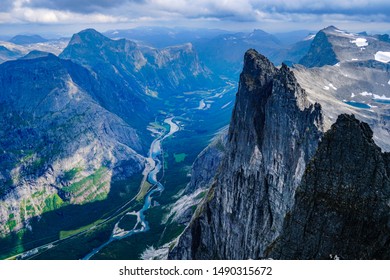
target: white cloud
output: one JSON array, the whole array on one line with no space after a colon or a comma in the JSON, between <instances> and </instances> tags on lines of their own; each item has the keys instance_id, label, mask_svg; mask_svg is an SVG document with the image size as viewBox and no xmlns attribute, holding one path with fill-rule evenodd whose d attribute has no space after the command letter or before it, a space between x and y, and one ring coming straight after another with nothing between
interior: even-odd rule
<instances>
[{"instance_id":1,"label":"white cloud","mask_svg":"<svg viewBox=\"0 0 390 280\"><path fill-rule=\"evenodd\" d=\"M203 21L204 26L215 27L206 24L211 22L215 24L220 23L219 28L224 27L223 23L247 26L267 28L289 29L294 28L308 28L317 29L331 24L340 25L352 22L359 23L364 22L368 25L379 24L390 26L390 2L381 0L372 1L360 0L333 0L323 1L301 0L294 1L286 0L276 0L272 1L260 0L131 0L110 1L106 0L65 0L61 1L55 0L13 0L13 6L6 0L8 4L4 5L8 9L0 11L0 23L75 24L113 23L129 23L136 24L169 22L174 25L186 23L198 24Z\"/></svg>"}]
</instances>

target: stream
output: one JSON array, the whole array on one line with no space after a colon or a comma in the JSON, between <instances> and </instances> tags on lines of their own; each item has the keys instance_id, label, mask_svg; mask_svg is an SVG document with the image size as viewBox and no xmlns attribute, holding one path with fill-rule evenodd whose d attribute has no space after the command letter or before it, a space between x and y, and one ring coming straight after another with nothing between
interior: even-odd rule
<instances>
[{"instance_id":1,"label":"stream","mask_svg":"<svg viewBox=\"0 0 390 280\"><path fill-rule=\"evenodd\" d=\"M163 121L170 126L169 130L159 135L152 143L149 150L147 161L147 163L143 172L146 179L152 186L146 195L145 195L143 207L137 212L136 211L128 212L122 216L116 224L109 240L91 252L82 259L84 260L88 260L113 241L122 239L130 236L134 234L146 232L150 229L148 222L145 218L144 212L151 207L153 198L152 195L158 193L162 194L164 187L157 179L157 175L162 168L164 172L163 164L159 157L161 157L162 151L162 142L167 138L175 133L181 128L173 121L174 117L169 117ZM137 217L137 221L132 230L125 230L119 227L119 222L127 215L133 215Z\"/></svg>"}]
</instances>

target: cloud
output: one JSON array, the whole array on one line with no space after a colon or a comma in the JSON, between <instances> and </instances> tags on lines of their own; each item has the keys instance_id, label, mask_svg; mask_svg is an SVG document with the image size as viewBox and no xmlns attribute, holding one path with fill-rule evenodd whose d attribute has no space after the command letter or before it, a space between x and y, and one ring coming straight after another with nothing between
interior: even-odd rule
<instances>
[{"instance_id":1,"label":"cloud","mask_svg":"<svg viewBox=\"0 0 390 280\"><path fill-rule=\"evenodd\" d=\"M343 0L331 0L323 1L301 0L295 1L279 0L275 0L273 1L252 1L254 8L262 9L263 11L281 13L292 13L315 14L363 14L367 15L387 13L390 12L390 4L388 1L380 0L371 1L361 0L351 0L347 1Z\"/></svg>"},{"instance_id":2,"label":"cloud","mask_svg":"<svg viewBox=\"0 0 390 280\"><path fill-rule=\"evenodd\" d=\"M138 3L143 3L145 0L114 0L116 1L108 0L59 0L61 1L55 0L33 0L26 2L26 7L35 8L40 8L56 10L61 10L74 12L79 13L93 13L100 12L106 9L109 9L125 5L125 4Z\"/></svg>"},{"instance_id":3,"label":"cloud","mask_svg":"<svg viewBox=\"0 0 390 280\"><path fill-rule=\"evenodd\" d=\"M127 22L135 25L161 23L182 24L186 22L198 23L202 21L220 23L219 27L223 27L224 22L243 24L259 24L263 25L275 23L295 23L306 24L310 27L315 24L331 24L344 21L390 23L390 1L378 0L330 0L324 1L300 0L207 0L78 0L0 0L0 22L30 22L48 24L52 23L63 24L118 22L118 23Z\"/></svg>"}]
</instances>

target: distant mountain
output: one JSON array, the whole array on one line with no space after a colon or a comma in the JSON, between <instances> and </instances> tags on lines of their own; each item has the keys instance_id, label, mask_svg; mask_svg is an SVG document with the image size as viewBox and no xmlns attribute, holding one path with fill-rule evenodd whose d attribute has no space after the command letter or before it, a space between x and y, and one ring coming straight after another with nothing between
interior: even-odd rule
<instances>
[{"instance_id":1,"label":"distant mountain","mask_svg":"<svg viewBox=\"0 0 390 280\"><path fill-rule=\"evenodd\" d=\"M51 40L46 41L41 43L30 43L22 45L15 44L10 42L0 41L0 63L11 60L14 60L22 57L33 51L37 51L55 54L56 55L60 54L67 45L70 39L62 38L61 39Z\"/></svg>"},{"instance_id":2,"label":"distant mountain","mask_svg":"<svg viewBox=\"0 0 390 280\"><path fill-rule=\"evenodd\" d=\"M48 41L48 40L38 35L17 35L15 36L8 41L10 42L19 45L25 45L30 44L43 43Z\"/></svg>"},{"instance_id":3,"label":"distant mountain","mask_svg":"<svg viewBox=\"0 0 390 280\"><path fill-rule=\"evenodd\" d=\"M200 58L213 72L232 77L237 77L242 68L242 57L246 50L250 48L255 48L266 55L271 57L271 61L274 53L275 55L284 48L280 41L274 36L262 30L257 29L249 33L242 33L226 34L220 35L212 39L208 39L200 40L194 43L195 48L198 50Z\"/></svg>"},{"instance_id":4,"label":"distant mountain","mask_svg":"<svg viewBox=\"0 0 390 280\"><path fill-rule=\"evenodd\" d=\"M370 60L378 60L377 51L386 52L390 51L390 47L389 43L386 39L386 35L379 36L369 36L366 34L356 34L341 30L333 26L330 26L317 33L308 54L299 63L307 67L320 67L326 65L333 65L338 62Z\"/></svg>"},{"instance_id":5,"label":"distant mountain","mask_svg":"<svg viewBox=\"0 0 390 280\"><path fill-rule=\"evenodd\" d=\"M136 27L138 28L123 30L113 30L105 32L102 34L108 37L114 39L121 39L123 38L135 41L142 45L149 45L156 48L162 48L189 43L192 43L198 40L205 39L210 39L222 34L226 34L233 33L225 30L200 28L193 29L189 28L185 28L149 27Z\"/></svg>"},{"instance_id":6,"label":"distant mountain","mask_svg":"<svg viewBox=\"0 0 390 280\"><path fill-rule=\"evenodd\" d=\"M303 30L298 30L296 31L280 32L272 34L284 45L292 45L297 43L303 40L309 36L307 35L315 34L316 32L317 31Z\"/></svg>"},{"instance_id":7,"label":"distant mountain","mask_svg":"<svg viewBox=\"0 0 390 280\"><path fill-rule=\"evenodd\" d=\"M0 45L0 63L2 63L6 61L16 59L20 57L21 55L21 53L17 51L12 51L5 47Z\"/></svg>"},{"instance_id":8,"label":"distant mountain","mask_svg":"<svg viewBox=\"0 0 390 280\"><path fill-rule=\"evenodd\" d=\"M291 45L285 47L285 49L280 50L272 55L272 59L273 63L278 64L284 63L289 66L291 66L298 63L302 58L306 56L310 49L314 38L316 36L308 34L303 40L300 40Z\"/></svg>"},{"instance_id":9,"label":"distant mountain","mask_svg":"<svg viewBox=\"0 0 390 280\"><path fill-rule=\"evenodd\" d=\"M52 55L51 53L35 50L34 50L30 52L26 55L18 59L33 59L42 57L46 57Z\"/></svg>"},{"instance_id":10,"label":"distant mountain","mask_svg":"<svg viewBox=\"0 0 390 280\"><path fill-rule=\"evenodd\" d=\"M341 113L354 114L358 119L368 123L374 131L374 138L376 142L382 149L390 150L390 119L388 111L390 80L389 68L390 54L390 43L373 36L352 33L330 26L318 32L315 37L308 53L300 62L307 67L295 66L294 72L300 85L304 87L311 99L321 104L324 111L325 122L328 129Z\"/></svg>"},{"instance_id":11,"label":"distant mountain","mask_svg":"<svg viewBox=\"0 0 390 280\"><path fill-rule=\"evenodd\" d=\"M157 98L168 97L174 93L179 93L186 91L205 89L212 84L215 85L218 78L200 62L196 52L191 44L184 45L159 49L144 46L140 46L133 42L125 39L117 40L112 40L93 30L85 30L73 36L68 46L59 57L69 59L86 67L101 77L100 80L106 82L114 83L118 86L127 88L136 96L144 98Z\"/></svg>"}]
</instances>

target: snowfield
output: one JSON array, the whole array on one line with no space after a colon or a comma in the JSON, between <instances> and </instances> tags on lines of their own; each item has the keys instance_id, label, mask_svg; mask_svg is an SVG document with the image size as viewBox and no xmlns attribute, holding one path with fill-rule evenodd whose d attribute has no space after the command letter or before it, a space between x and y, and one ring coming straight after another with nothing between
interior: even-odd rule
<instances>
[{"instance_id":1,"label":"snowfield","mask_svg":"<svg viewBox=\"0 0 390 280\"><path fill-rule=\"evenodd\" d=\"M356 39L349 42L356 44L357 47L363 47L368 46L368 43L366 39L362 38L356 38Z\"/></svg>"},{"instance_id":2,"label":"snowfield","mask_svg":"<svg viewBox=\"0 0 390 280\"><path fill-rule=\"evenodd\" d=\"M386 63L390 62L390 52L388 52L378 51L375 55L375 60L385 63Z\"/></svg>"}]
</instances>

